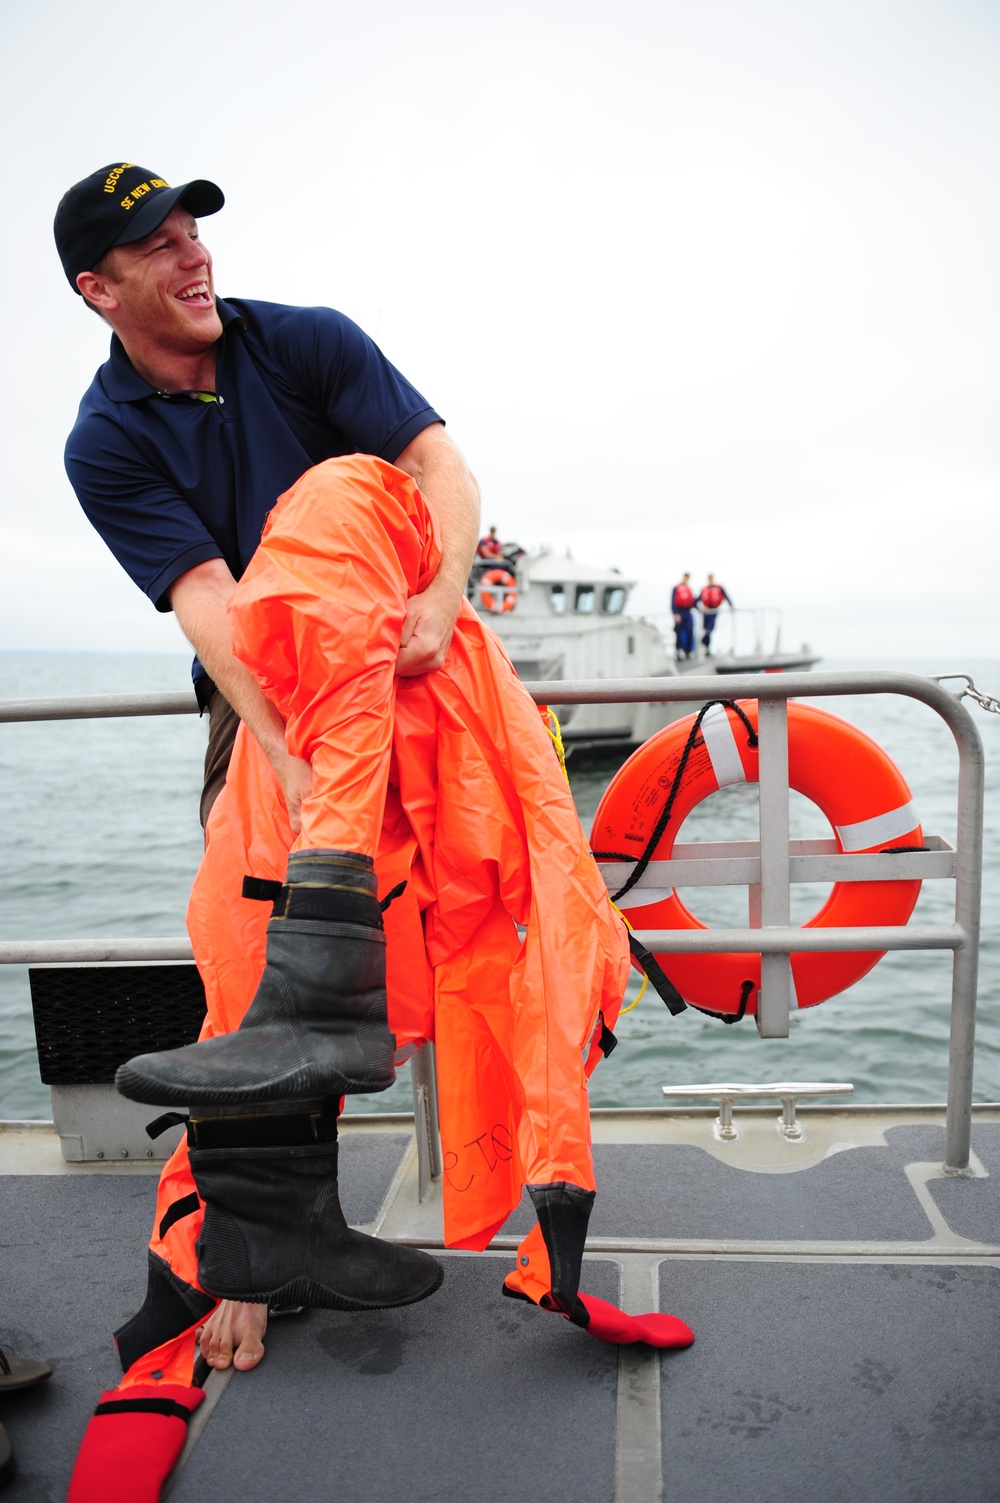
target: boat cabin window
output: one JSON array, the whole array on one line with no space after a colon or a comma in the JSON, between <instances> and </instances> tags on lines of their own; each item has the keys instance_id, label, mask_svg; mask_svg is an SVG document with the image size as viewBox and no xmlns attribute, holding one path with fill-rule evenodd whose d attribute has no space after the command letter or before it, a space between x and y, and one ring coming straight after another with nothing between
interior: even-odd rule
<instances>
[{"instance_id":1,"label":"boat cabin window","mask_svg":"<svg viewBox=\"0 0 1000 1503\"><path fill-rule=\"evenodd\" d=\"M624 588L620 586L615 586L604 589L602 609L605 614L620 614L624 606L626 595Z\"/></svg>"},{"instance_id":2,"label":"boat cabin window","mask_svg":"<svg viewBox=\"0 0 1000 1503\"><path fill-rule=\"evenodd\" d=\"M575 612L583 614L590 614L594 612L595 606L595 587L588 584L576 586L575 605Z\"/></svg>"},{"instance_id":3,"label":"boat cabin window","mask_svg":"<svg viewBox=\"0 0 1000 1503\"><path fill-rule=\"evenodd\" d=\"M566 596L563 584L553 584L550 588L550 598L553 611L556 614L564 614L566 610Z\"/></svg>"}]
</instances>

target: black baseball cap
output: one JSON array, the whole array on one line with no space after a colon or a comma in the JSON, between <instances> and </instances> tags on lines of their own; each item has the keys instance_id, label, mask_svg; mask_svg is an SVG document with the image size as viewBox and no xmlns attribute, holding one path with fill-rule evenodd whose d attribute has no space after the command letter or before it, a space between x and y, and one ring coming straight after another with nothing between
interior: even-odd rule
<instances>
[{"instance_id":1,"label":"black baseball cap","mask_svg":"<svg viewBox=\"0 0 1000 1503\"><path fill-rule=\"evenodd\" d=\"M224 195L217 185L207 180L194 180L173 188L161 177L131 162L109 164L71 187L63 197L55 214L54 229L56 244L67 277L75 292L78 273L91 270L112 247L132 243L153 232L179 202L196 217L213 214L224 206Z\"/></svg>"}]
</instances>

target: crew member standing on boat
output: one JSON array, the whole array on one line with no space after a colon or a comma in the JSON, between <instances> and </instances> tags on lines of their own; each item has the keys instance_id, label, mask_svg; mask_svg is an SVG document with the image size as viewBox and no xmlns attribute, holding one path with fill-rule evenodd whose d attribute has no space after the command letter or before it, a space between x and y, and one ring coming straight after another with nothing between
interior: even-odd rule
<instances>
[{"instance_id":1,"label":"crew member standing on boat","mask_svg":"<svg viewBox=\"0 0 1000 1503\"><path fill-rule=\"evenodd\" d=\"M506 968L529 997L537 1047L521 1049L531 1122L517 1161L546 1164L547 1118L530 1101L560 1079L571 1116L586 1111L581 1046L594 1036L590 1068L604 1043L604 1016L616 1015L628 966L624 931L613 917L544 731L490 635L462 657L463 691L449 700L456 621L467 639L485 630L463 597L478 534L477 485L437 414L353 323L333 311L215 298L211 263L193 216L222 208L222 191L203 179L174 188L147 170L125 163L103 168L67 192L56 215L56 242L70 283L114 329L111 358L93 380L67 445L67 470L88 516L126 569L161 610L173 609L199 655L199 693L213 718L243 721L244 804L224 798L231 821L259 819L271 779L281 791L288 867L267 932L266 965L244 1025L211 1018L214 1035L188 1049L133 1061L125 1074L138 1100L195 1102L189 1135L199 1194L174 1199L159 1226L159 1241L205 1202L228 1237L205 1230L198 1252L245 1291L206 1319L201 1348L214 1365L252 1366L260 1357L268 1287L304 1284L311 1303L368 1309L420 1299L437 1288L441 1271L427 1254L347 1233L334 1200L306 1172L310 1152L335 1165L336 1098L392 1083L392 1038L386 1021L385 947L375 867L390 758L412 758L415 779L434 750L439 784L450 775L435 726L473 717L482 673L500 715L494 732L457 738L452 756L489 746L476 765L480 796L509 801L495 777L499 735L537 758L523 787L553 814L538 847L563 865L563 879L534 894L526 849L519 892L497 887L503 862L472 857L465 906L531 901L526 961ZM574 1173L528 1175L542 1235L517 1293L601 1332L576 1289L593 1189L588 1132ZM154 1270L150 1298L118 1342L146 1352L152 1327L215 1307L191 1280L179 1306L177 1279ZM414 694L429 716L423 739L392 743L396 676L432 685L439 676L448 715ZM329 1246L297 1267L296 1238L314 1215L331 1219ZM571 922L574 911L590 932L589 972L574 1000ZM441 840L449 894L463 890L462 853ZM421 918L439 901L429 872L411 934L422 947ZM259 1278L229 1263L237 1244L269 1267ZM536 913L546 896L562 904L562 919L542 928ZM410 840L397 789L391 838ZM214 775L232 737L212 728ZM545 965L532 959L532 933L555 954ZM539 1062L555 1041L562 1052L555 1073ZM290 576L282 572L301 543L306 564ZM506 927L494 925L485 947L513 933L508 909ZM164 1176L191 1172L173 1158ZM453 963L444 931L439 952Z\"/></svg>"},{"instance_id":2,"label":"crew member standing on boat","mask_svg":"<svg viewBox=\"0 0 1000 1503\"><path fill-rule=\"evenodd\" d=\"M125 569L161 611L173 610L196 651L195 690L210 723L201 811L203 824L222 787L240 720L249 727L268 759L295 829L312 784L312 766L287 750L284 722L250 670L233 655L227 610L230 596L254 553L273 501L312 466L330 457L360 451L379 455L410 475L432 503L441 528L441 563L425 590L408 600L396 665L398 675L421 674L440 666L446 655L479 531L477 484L437 414L352 321L332 310L215 298L211 256L201 241L194 215L214 214L224 205L222 190L205 179L170 188L163 178L129 162L103 167L68 191L56 212L55 239L70 285L113 329L111 352L84 397L66 448L66 470L87 516ZM214 1365L253 1366L259 1359L267 1308L223 1306L206 1324L202 1350Z\"/></svg>"},{"instance_id":3,"label":"crew member standing on boat","mask_svg":"<svg viewBox=\"0 0 1000 1503\"><path fill-rule=\"evenodd\" d=\"M497 530L495 526L491 526L487 534L479 540L476 552L479 559L494 560L504 558L504 549L497 535Z\"/></svg>"},{"instance_id":4,"label":"crew member standing on boat","mask_svg":"<svg viewBox=\"0 0 1000 1503\"><path fill-rule=\"evenodd\" d=\"M695 604L695 596L690 584L690 573L685 572L681 581L673 589L671 606L674 622L677 660L692 657L694 649L693 611Z\"/></svg>"},{"instance_id":5,"label":"crew member standing on boat","mask_svg":"<svg viewBox=\"0 0 1000 1503\"><path fill-rule=\"evenodd\" d=\"M709 571L706 584L699 593L697 604L702 616L702 644L707 655L711 655L710 645L712 633L716 623L717 614L724 602L732 608L732 602L725 588L715 582L714 575Z\"/></svg>"}]
</instances>

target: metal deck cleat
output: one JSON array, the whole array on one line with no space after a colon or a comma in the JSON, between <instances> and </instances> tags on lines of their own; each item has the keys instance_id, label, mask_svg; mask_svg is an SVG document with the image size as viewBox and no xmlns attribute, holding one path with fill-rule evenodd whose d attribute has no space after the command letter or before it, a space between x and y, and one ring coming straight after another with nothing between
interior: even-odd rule
<instances>
[{"instance_id":1,"label":"metal deck cleat","mask_svg":"<svg viewBox=\"0 0 1000 1503\"><path fill-rule=\"evenodd\" d=\"M729 1142L736 1141L739 1135L733 1120L733 1100L780 1099L783 1110L776 1123L779 1134L789 1141L802 1140L802 1130L796 1115L796 1103L799 1098L836 1095L848 1096L854 1093L853 1083L786 1082L771 1084L718 1083L661 1088L664 1096L716 1101L721 1111L713 1126L713 1135L721 1141Z\"/></svg>"}]
</instances>

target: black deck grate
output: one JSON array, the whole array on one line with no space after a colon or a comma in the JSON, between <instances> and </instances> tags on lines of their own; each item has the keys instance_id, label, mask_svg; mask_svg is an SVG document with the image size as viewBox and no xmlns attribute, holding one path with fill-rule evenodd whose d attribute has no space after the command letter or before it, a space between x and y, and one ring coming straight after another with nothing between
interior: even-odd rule
<instances>
[{"instance_id":1,"label":"black deck grate","mask_svg":"<svg viewBox=\"0 0 1000 1503\"><path fill-rule=\"evenodd\" d=\"M138 1054L177 1047L196 1040L206 1011L204 989L195 964L178 964L54 966L28 968L41 1080L48 1085L98 1084L112 1081L119 1065Z\"/></svg>"}]
</instances>

